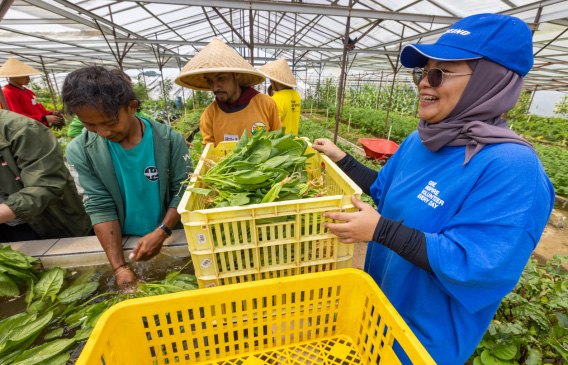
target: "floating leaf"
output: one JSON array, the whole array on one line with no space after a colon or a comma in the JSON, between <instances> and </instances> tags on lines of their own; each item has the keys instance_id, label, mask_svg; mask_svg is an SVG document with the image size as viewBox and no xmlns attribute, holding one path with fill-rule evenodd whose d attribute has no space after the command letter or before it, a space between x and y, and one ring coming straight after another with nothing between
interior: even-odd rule
<instances>
[{"instance_id":1,"label":"floating leaf","mask_svg":"<svg viewBox=\"0 0 568 365\"><path fill-rule=\"evenodd\" d=\"M43 365L66 365L69 360L71 355L67 353L66 354L62 354L55 357L42 364Z\"/></svg>"},{"instance_id":2,"label":"floating leaf","mask_svg":"<svg viewBox=\"0 0 568 365\"><path fill-rule=\"evenodd\" d=\"M64 333L64 328L60 327L61 328L57 328L47 333L44 337L45 340L50 340L52 339L61 337Z\"/></svg>"},{"instance_id":3,"label":"floating leaf","mask_svg":"<svg viewBox=\"0 0 568 365\"><path fill-rule=\"evenodd\" d=\"M40 313L47 309L48 305L45 301L38 301L34 302L28 307L27 312L31 314L38 313Z\"/></svg>"},{"instance_id":4,"label":"floating leaf","mask_svg":"<svg viewBox=\"0 0 568 365\"><path fill-rule=\"evenodd\" d=\"M53 312L49 312L44 315L36 319L36 316L27 314L16 318L12 321L4 323L4 325L0 326L0 355L5 354L7 350L14 347L40 332L49 322L53 316Z\"/></svg>"},{"instance_id":5,"label":"floating leaf","mask_svg":"<svg viewBox=\"0 0 568 365\"><path fill-rule=\"evenodd\" d=\"M99 286L98 282L88 282L86 283L70 287L59 294L57 298L61 303L66 304L77 301L87 296L95 291Z\"/></svg>"},{"instance_id":6,"label":"floating leaf","mask_svg":"<svg viewBox=\"0 0 568 365\"><path fill-rule=\"evenodd\" d=\"M93 328L90 328L86 329L81 329L77 331L76 332L74 337L77 342L87 340L92 332L93 330Z\"/></svg>"},{"instance_id":7,"label":"floating leaf","mask_svg":"<svg viewBox=\"0 0 568 365\"><path fill-rule=\"evenodd\" d=\"M59 267L55 267L45 273L36 285L35 288L34 298L41 298L50 297L58 293L61 288L63 284L63 280L65 275L65 271Z\"/></svg>"},{"instance_id":8,"label":"floating leaf","mask_svg":"<svg viewBox=\"0 0 568 365\"><path fill-rule=\"evenodd\" d=\"M86 283L90 281L97 272L95 268L90 268L90 269L81 274L71 283L70 287Z\"/></svg>"},{"instance_id":9,"label":"floating leaf","mask_svg":"<svg viewBox=\"0 0 568 365\"><path fill-rule=\"evenodd\" d=\"M52 341L29 350L25 351L17 357L15 359L15 363L12 365L28 365L41 364L50 359L58 355L62 352L68 347L75 342L75 339L61 339Z\"/></svg>"},{"instance_id":10,"label":"floating leaf","mask_svg":"<svg viewBox=\"0 0 568 365\"><path fill-rule=\"evenodd\" d=\"M11 276L14 281L18 284L27 284L29 281L33 282L37 281L37 278L28 270L10 267L2 264L0 264L0 273L4 273Z\"/></svg>"},{"instance_id":11,"label":"floating leaf","mask_svg":"<svg viewBox=\"0 0 568 365\"><path fill-rule=\"evenodd\" d=\"M25 254L21 253L22 252L12 250L10 246L0 249L0 262L5 265L23 269L28 269L32 267L32 265L27 259ZM36 261L35 258L32 262Z\"/></svg>"},{"instance_id":12,"label":"floating leaf","mask_svg":"<svg viewBox=\"0 0 568 365\"><path fill-rule=\"evenodd\" d=\"M0 297L5 296L10 297L14 297L19 296L20 292L16 283L7 275L3 273L0 273Z\"/></svg>"}]
</instances>

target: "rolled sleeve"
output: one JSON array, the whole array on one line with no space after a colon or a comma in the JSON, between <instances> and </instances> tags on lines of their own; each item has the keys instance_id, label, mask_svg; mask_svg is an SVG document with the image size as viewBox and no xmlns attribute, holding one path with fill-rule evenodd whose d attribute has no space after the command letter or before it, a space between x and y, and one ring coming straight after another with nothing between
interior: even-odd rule
<instances>
[{"instance_id":1,"label":"rolled sleeve","mask_svg":"<svg viewBox=\"0 0 568 365\"><path fill-rule=\"evenodd\" d=\"M14 213L17 217L25 219L42 213L52 202L62 198L67 181L64 165L62 149L51 131L43 125L35 123L26 128L22 128L11 139L12 153L20 171L20 179L24 188L9 196L5 203Z\"/></svg>"}]
</instances>

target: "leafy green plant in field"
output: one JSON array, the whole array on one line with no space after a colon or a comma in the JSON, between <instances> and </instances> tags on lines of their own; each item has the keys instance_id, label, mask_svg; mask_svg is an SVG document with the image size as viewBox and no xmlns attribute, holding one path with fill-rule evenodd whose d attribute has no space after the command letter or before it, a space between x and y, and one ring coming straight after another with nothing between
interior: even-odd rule
<instances>
[{"instance_id":1,"label":"leafy green plant in field","mask_svg":"<svg viewBox=\"0 0 568 365\"><path fill-rule=\"evenodd\" d=\"M178 119L182 116L182 110L177 108L175 102L169 99L167 103L168 109L166 113L165 104L163 100L146 100L141 105L141 110L145 112L151 116L154 120L160 123L168 124L168 112L170 122L173 122Z\"/></svg>"},{"instance_id":2,"label":"leafy green plant in field","mask_svg":"<svg viewBox=\"0 0 568 365\"><path fill-rule=\"evenodd\" d=\"M514 108L507 113L507 117L509 121L509 125L516 133L535 138L537 140L543 140L554 142L559 142L564 147L568 141L568 119L557 117L543 117L532 114L528 114L528 108L530 100L532 96L531 92L524 91L521 94ZM567 115L562 113L562 107L557 114L563 116ZM568 108L568 103L565 107Z\"/></svg>"},{"instance_id":3,"label":"leafy green plant in field","mask_svg":"<svg viewBox=\"0 0 568 365\"><path fill-rule=\"evenodd\" d=\"M542 144L535 144L534 146L547 174L551 181L555 189L556 194L568 197L568 150L556 147L547 146Z\"/></svg>"},{"instance_id":4,"label":"leafy green plant in field","mask_svg":"<svg viewBox=\"0 0 568 365\"><path fill-rule=\"evenodd\" d=\"M188 109L193 109L193 103L195 98L195 106L196 108L200 108L207 107L214 99L214 95L212 92L199 90L195 90L187 99L187 105Z\"/></svg>"},{"instance_id":5,"label":"leafy green plant in field","mask_svg":"<svg viewBox=\"0 0 568 365\"><path fill-rule=\"evenodd\" d=\"M554 113L563 116L568 116L568 95L564 95L564 96L555 106Z\"/></svg>"},{"instance_id":6,"label":"leafy green plant in field","mask_svg":"<svg viewBox=\"0 0 568 365\"><path fill-rule=\"evenodd\" d=\"M364 108L372 110L386 110L389 102L392 78L387 84L386 77L385 82L382 84L361 81L357 87L357 81L351 80L346 86L344 90L344 107L359 108ZM391 112L398 113L404 112L409 113L413 113L416 105L416 92L412 85L406 80L399 80L395 84L391 106ZM318 89L317 84L311 88L308 98L304 104L304 108L312 106L317 107L318 92L319 92L320 108L336 107L337 86L333 84L331 79L327 79Z\"/></svg>"},{"instance_id":7,"label":"leafy green plant in field","mask_svg":"<svg viewBox=\"0 0 568 365\"><path fill-rule=\"evenodd\" d=\"M136 96L139 100L143 100L148 98L148 91L147 87L144 83L144 79L141 73L137 76L137 82L133 83L132 87L134 91Z\"/></svg>"},{"instance_id":8,"label":"leafy green plant in field","mask_svg":"<svg viewBox=\"0 0 568 365\"><path fill-rule=\"evenodd\" d=\"M176 123L172 125L172 128L177 131L185 138L194 130L199 126L201 116L202 112L198 112L194 113L192 112L180 117L180 118Z\"/></svg>"},{"instance_id":9,"label":"leafy green plant in field","mask_svg":"<svg viewBox=\"0 0 568 365\"><path fill-rule=\"evenodd\" d=\"M40 76L42 77L31 81L27 87L28 88L34 92L38 98L39 99L47 99L51 100L51 96L46 80L45 75ZM51 81L53 82L53 78ZM47 110L51 110L53 109L49 109Z\"/></svg>"},{"instance_id":10,"label":"leafy green plant in field","mask_svg":"<svg viewBox=\"0 0 568 365\"><path fill-rule=\"evenodd\" d=\"M382 110L372 110L361 108L356 108L346 107L342 109L342 119L347 122L351 117L351 128L356 128L363 129L362 133L365 137L369 137L369 134L382 135L385 126L386 112ZM410 133L416 130L418 119L411 116L403 115L394 113L390 113L386 133L389 131L391 122L392 122L392 127L390 139L400 144Z\"/></svg>"},{"instance_id":11,"label":"leafy green plant in field","mask_svg":"<svg viewBox=\"0 0 568 365\"><path fill-rule=\"evenodd\" d=\"M528 111L529 104L532 96L532 91L523 90L520 95L514 108L510 110L507 114L509 120L512 120L516 118L521 118L527 115Z\"/></svg>"},{"instance_id":12,"label":"leafy green plant in field","mask_svg":"<svg viewBox=\"0 0 568 365\"><path fill-rule=\"evenodd\" d=\"M520 364L535 365L554 360L568 362L568 273L562 269L561 262L568 262L568 256L556 255L542 266L535 260L530 260L525 268L515 289L504 298L496 314L487 331L475 352L470 359L473 365L487 365Z\"/></svg>"}]
</instances>

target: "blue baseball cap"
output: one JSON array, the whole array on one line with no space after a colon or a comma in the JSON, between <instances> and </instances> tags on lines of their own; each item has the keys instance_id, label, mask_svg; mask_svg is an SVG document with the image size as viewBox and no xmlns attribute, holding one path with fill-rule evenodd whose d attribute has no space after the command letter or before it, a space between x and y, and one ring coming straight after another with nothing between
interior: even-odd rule
<instances>
[{"instance_id":1,"label":"blue baseball cap","mask_svg":"<svg viewBox=\"0 0 568 365\"><path fill-rule=\"evenodd\" d=\"M501 65L515 72L524 77L533 66L533 56L532 33L528 25L521 19L507 15L486 13L474 15L461 19L453 25L433 45L419 44L408 44L402 49L400 58L402 65L408 68L424 67L429 59L444 61L453 61L483 58Z\"/></svg>"}]
</instances>

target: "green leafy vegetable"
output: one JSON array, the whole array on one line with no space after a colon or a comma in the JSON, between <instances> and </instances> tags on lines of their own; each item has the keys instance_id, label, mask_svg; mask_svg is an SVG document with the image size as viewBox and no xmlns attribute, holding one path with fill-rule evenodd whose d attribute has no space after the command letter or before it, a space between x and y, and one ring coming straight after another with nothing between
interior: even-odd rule
<instances>
[{"instance_id":1,"label":"green leafy vegetable","mask_svg":"<svg viewBox=\"0 0 568 365\"><path fill-rule=\"evenodd\" d=\"M80 284L75 286L71 286L71 287L61 292L57 297L60 303L66 304L74 302L83 298L94 292L99 286L98 282L86 282L88 283Z\"/></svg>"},{"instance_id":2,"label":"green leafy vegetable","mask_svg":"<svg viewBox=\"0 0 568 365\"><path fill-rule=\"evenodd\" d=\"M65 271L59 267L55 267L44 274L35 287L34 298L42 298L39 300L42 300L46 297L52 296L58 293L61 288L63 284L63 280L65 275Z\"/></svg>"},{"instance_id":3,"label":"green leafy vegetable","mask_svg":"<svg viewBox=\"0 0 568 365\"><path fill-rule=\"evenodd\" d=\"M17 296L21 293L20 292L16 283L7 275L3 273L0 273L0 297L3 296L8 296L13 297Z\"/></svg>"}]
</instances>

